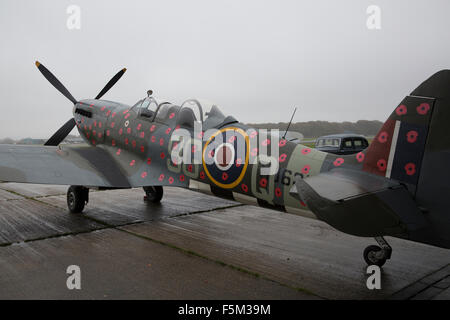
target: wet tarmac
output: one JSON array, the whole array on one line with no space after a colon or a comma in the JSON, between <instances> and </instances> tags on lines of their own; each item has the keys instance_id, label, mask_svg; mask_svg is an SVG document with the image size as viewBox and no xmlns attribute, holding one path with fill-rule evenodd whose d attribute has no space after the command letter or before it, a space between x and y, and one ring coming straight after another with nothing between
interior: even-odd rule
<instances>
[{"instance_id":1,"label":"wet tarmac","mask_svg":"<svg viewBox=\"0 0 450 320\"><path fill-rule=\"evenodd\" d=\"M144 203L142 189L90 192L90 201L83 214L69 214L66 208L65 186L54 186L0 183L0 299L450 299L450 251L399 239L387 238L393 249L392 257L382 269L381 290L369 290L366 285L366 265L361 254L367 245L375 244L374 239L353 237L342 233L319 221L233 202L177 188L165 188L164 200L158 205ZM81 271L81 290L69 290L66 285L68 275L65 270L71 265L78 265Z\"/></svg>"}]
</instances>

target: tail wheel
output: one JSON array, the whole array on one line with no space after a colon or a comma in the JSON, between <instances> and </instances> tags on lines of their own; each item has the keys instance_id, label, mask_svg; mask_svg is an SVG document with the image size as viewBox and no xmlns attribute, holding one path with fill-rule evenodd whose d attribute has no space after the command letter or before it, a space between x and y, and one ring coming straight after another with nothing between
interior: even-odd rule
<instances>
[{"instance_id":1,"label":"tail wheel","mask_svg":"<svg viewBox=\"0 0 450 320\"><path fill-rule=\"evenodd\" d=\"M143 188L146 194L145 198L143 198L147 201L154 203L159 203L161 200L163 196L163 187L159 186L148 186Z\"/></svg>"},{"instance_id":2,"label":"tail wheel","mask_svg":"<svg viewBox=\"0 0 450 320\"><path fill-rule=\"evenodd\" d=\"M71 213L80 213L84 210L85 205L88 201L88 195L89 189L81 186L70 186L67 192L67 202L68 208Z\"/></svg>"}]
</instances>

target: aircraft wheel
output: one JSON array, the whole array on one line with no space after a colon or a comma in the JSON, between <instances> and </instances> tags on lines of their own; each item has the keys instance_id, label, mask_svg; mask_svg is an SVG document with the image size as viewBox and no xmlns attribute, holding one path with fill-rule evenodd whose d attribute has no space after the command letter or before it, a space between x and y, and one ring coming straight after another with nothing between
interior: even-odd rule
<instances>
[{"instance_id":1,"label":"aircraft wheel","mask_svg":"<svg viewBox=\"0 0 450 320\"><path fill-rule=\"evenodd\" d=\"M159 203L161 200L163 196L163 187L159 186L148 186L143 188L146 194L146 195L144 198L145 201L148 201L154 203Z\"/></svg>"},{"instance_id":2,"label":"aircraft wheel","mask_svg":"<svg viewBox=\"0 0 450 320\"><path fill-rule=\"evenodd\" d=\"M376 265L380 267L384 265L387 260L386 256L382 248L378 246L374 245L369 245L371 246L366 247L363 254L364 258L364 259L368 265Z\"/></svg>"},{"instance_id":3,"label":"aircraft wheel","mask_svg":"<svg viewBox=\"0 0 450 320\"><path fill-rule=\"evenodd\" d=\"M88 195L89 189L81 186L70 186L67 192L67 202L68 208L71 213L81 213L83 210L88 200Z\"/></svg>"}]
</instances>

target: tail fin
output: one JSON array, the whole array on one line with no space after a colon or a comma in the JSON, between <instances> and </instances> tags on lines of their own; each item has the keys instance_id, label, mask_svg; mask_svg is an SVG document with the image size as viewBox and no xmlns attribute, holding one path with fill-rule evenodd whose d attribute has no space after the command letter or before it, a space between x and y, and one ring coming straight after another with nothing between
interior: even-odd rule
<instances>
[{"instance_id":1,"label":"tail fin","mask_svg":"<svg viewBox=\"0 0 450 320\"><path fill-rule=\"evenodd\" d=\"M447 167L450 163L446 164L440 163L438 167L428 168L431 164L425 160L428 152L450 152L450 70L443 70L435 74L425 81L400 103L392 113L376 136L366 152L363 170L402 182L407 185L412 194L416 195L424 173L429 174L430 169L437 177L443 169L450 171Z\"/></svg>"}]
</instances>

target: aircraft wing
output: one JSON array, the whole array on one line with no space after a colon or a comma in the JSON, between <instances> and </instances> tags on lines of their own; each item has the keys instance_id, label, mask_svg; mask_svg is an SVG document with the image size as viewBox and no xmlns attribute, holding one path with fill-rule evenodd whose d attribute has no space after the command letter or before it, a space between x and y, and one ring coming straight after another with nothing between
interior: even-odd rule
<instances>
[{"instance_id":1,"label":"aircraft wing","mask_svg":"<svg viewBox=\"0 0 450 320\"><path fill-rule=\"evenodd\" d=\"M290 192L304 202L317 217L339 230L355 235L369 237L388 235L407 238L414 236L415 238L425 236L421 234L427 223L423 213L417 205L411 194L405 186L396 181L365 172L341 168L337 168L325 173L305 178L297 177L295 183Z\"/></svg>"},{"instance_id":2,"label":"aircraft wing","mask_svg":"<svg viewBox=\"0 0 450 320\"><path fill-rule=\"evenodd\" d=\"M123 188L137 187L153 185L164 185L167 179L158 179L165 168L163 162L154 161L150 167L144 159L135 159L134 155L123 150L118 155L116 148L96 147L81 145L39 146L0 145L0 181L43 184L76 185L90 187ZM185 184L174 178L171 185L175 186Z\"/></svg>"}]
</instances>

